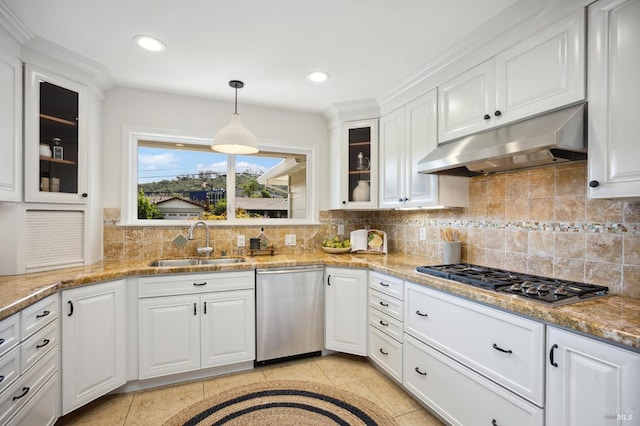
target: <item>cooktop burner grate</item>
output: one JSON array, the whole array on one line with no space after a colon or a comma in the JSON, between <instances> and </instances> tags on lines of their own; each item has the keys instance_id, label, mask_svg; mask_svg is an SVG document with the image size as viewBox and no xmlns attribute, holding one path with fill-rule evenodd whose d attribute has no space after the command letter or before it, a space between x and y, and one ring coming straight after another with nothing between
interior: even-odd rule
<instances>
[{"instance_id":1,"label":"cooktop burner grate","mask_svg":"<svg viewBox=\"0 0 640 426\"><path fill-rule=\"evenodd\" d=\"M420 266L416 268L418 272L484 288L515 295L538 301L556 305L572 303L606 295L609 287L528 274L464 263L454 264L427 266Z\"/></svg>"}]
</instances>

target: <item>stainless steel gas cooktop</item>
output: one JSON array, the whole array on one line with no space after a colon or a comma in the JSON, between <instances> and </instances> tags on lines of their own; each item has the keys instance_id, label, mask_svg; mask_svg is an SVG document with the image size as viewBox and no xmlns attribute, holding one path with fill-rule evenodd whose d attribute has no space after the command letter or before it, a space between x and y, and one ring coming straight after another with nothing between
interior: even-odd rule
<instances>
[{"instance_id":1,"label":"stainless steel gas cooktop","mask_svg":"<svg viewBox=\"0 0 640 426\"><path fill-rule=\"evenodd\" d=\"M426 266L420 266L416 268L417 272L489 289L553 305L561 305L589 300L607 295L609 289L605 286L582 283L545 277L464 263L455 264Z\"/></svg>"}]
</instances>

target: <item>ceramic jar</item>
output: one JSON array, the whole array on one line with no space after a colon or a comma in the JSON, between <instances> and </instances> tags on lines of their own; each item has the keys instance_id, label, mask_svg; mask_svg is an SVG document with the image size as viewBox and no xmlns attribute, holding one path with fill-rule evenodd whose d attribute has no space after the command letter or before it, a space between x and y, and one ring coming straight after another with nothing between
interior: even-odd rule
<instances>
[{"instance_id":1,"label":"ceramic jar","mask_svg":"<svg viewBox=\"0 0 640 426\"><path fill-rule=\"evenodd\" d=\"M368 180L359 180L357 185L354 189L352 195L352 199L357 202L370 201L370 188Z\"/></svg>"}]
</instances>

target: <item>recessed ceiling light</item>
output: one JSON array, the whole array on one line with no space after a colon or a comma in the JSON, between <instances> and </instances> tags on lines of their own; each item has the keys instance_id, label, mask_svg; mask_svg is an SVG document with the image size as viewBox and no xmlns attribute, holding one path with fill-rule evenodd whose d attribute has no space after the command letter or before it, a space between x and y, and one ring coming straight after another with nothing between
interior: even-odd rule
<instances>
[{"instance_id":1,"label":"recessed ceiling light","mask_svg":"<svg viewBox=\"0 0 640 426\"><path fill-rule=\"evenodd\" d=\"M167 49L166 48L165 44L161 41L153 37L144 35L136 35L133 40L141 47L146 50L153 52L161 52Z\"/></svg>"},{"instance_id":2,"label":"recessed ceiling light","mask_svg":"<svg viewBox=\"0 0 640 426\"><path fill-rule=\"evenodd\" d=\"M308 74L307 77L311 81L319 83L319 82L323 82L329 79L330 77L328 73L321 71L315 71Z\"/></svg>"}]
</instances>

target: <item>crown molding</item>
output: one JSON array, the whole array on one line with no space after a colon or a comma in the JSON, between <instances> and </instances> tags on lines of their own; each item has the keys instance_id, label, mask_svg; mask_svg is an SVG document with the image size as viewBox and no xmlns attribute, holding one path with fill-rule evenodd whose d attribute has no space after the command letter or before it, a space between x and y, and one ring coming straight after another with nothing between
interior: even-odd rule
<instances>
[{"instance_id":1,"label":"crown molding","mask_svg":"<svg viewBox=\"0 0 640 426\"><path fill-rule=\"evenodd\" d=\"M115 83L106 67L85 57L42 38L34 36L22 45L22 60L27 63L33 64L45 67L52 71L71 75L81 82L88 85L103 99L106 91L115 86Z\"/></svg>"},{"instance_id":2,"label":"crown molding","mask_svg":"<svg viewBox=\"0 0 640 426\"><path fill-rule=\"evenodd\" d=\"M367 98L358 100L341 102L333 104L333 105L325 110L322 114L325 119L330 125L340 122L377 118L380 116L380 109L377 101L373 98Z\"/></svg>"},{"instance_id":3,"label":"crown molding","mask_svg":"<svg viewBox=\"0 0 640 426\"><path fill-rule=\"evenodd\" d=\"M564 0L541 0L533 2L529 0L521 0L490 20L468 36L425 66L412 74L377 99L379 105L385 104L435 75L461 58L473 52L526 19L542 11L554 2Z\"/></svg>"},{"instance_id":4,"label":"crown molding","mask_svg":"<svg viewBox=\"0 0 640 426\"><path fill-rule=\"evenodd\" d=\"M33 37L33 34L6 5L2 0L0 0L0 27L2 27L20 44L22 44Z\"/></svg>"}]
</instances>

